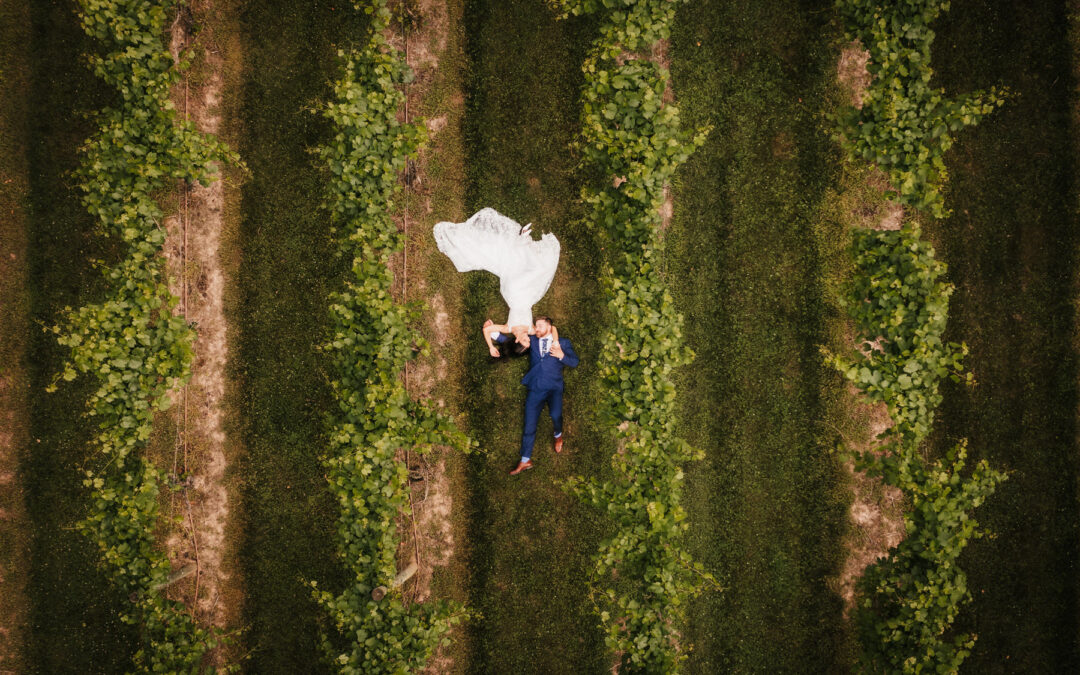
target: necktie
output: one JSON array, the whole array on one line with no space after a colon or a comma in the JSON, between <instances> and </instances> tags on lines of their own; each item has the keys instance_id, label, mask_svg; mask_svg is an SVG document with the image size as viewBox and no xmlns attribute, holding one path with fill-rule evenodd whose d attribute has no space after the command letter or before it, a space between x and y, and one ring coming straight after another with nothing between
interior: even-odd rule
<instances>
[{"instance_id":1,"label":"necktie","mask_svg":"<svg viewBox=\"0 0 1080 675\"><path fill-rule=\"evenodd\" d=\"M541 341L541 357L545 357L548 353L549 349L550 338L545 337Z\"/></svg>"}]
</instances>

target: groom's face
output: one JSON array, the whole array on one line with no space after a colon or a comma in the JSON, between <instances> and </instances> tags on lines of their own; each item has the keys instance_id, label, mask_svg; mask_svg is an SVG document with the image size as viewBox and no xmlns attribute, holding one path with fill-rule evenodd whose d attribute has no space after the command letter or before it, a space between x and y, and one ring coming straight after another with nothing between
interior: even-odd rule
<instances>
[{"instance_id":1,"label":"groom's face","mask_svg":"<svg viewBox=\"0 0 1080 675\"><path fill-rule=\"evenodd\" d=\"M542 320L538 320L535 324L535 328L534 329L536 336L542 338L547 336L550 332L551 326L547 321Z\"/></svg>"}]
</instances>

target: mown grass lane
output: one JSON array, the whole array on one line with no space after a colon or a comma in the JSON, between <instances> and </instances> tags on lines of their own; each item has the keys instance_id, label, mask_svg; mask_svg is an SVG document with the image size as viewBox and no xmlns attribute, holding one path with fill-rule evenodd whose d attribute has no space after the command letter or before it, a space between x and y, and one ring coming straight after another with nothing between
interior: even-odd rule
<instances>
[{"instance_id":1,"label":"mown grass lane","mask_svg":"<svg viewBox=\"0 0 1080 675\"><path fill-rule=\"evenodd\" d=\"M976 516L994 535L971 544L961 560L974 601L960 616L957 627L977 633L979 640L964 669L972 673L1075 672L1080 663L1077 604L1080 525L1077 508L1077 356L1072 342L1075 328L1074 279L1077 261L1076 166L1071 119L1073 74L1067 35L1066 2L1020 3L994 0L983 2L956 2L938 24L933 61L939 83L950 92L965 92L1001 83L1020 94L992 117L962 136L947 160L951 178L945 202L953 211L952 217L929 228L957 289L951 303L948 339L967 342L972 351L965 361L979 383L972 390L948 386L937 424L939 449L951 444L954 437L969 437L973 458L986 457L994 466L1014 472Z\"/></svg>"},{"instance_id":2,"label":"mown grass lane","mask_svg":"<svg viewBox=\"0 0 1080 675\"><path fill-rule=\"evenodd\" d=\"M240 463L244 539L239 555L246 590L244 642L250 652L249 671L261 673L319 672L317 638L321 612L311 599L305 580L317 580L321 587L338 588L345 581L335 553L335 527L338 509L327 488L319 457L324 448L324 414L332 402L316 345L322 341L328 318L328 290L336 287L342 270L332 253L328 215L320 209L326 183L308 150L328 138L329 129L323 119L307 110L329 95L331 82L341 71L336 50L364 37L366 22L348 6L255 0L237 3L245 66L237 148L252 173L243 186L237 285L226 312L237 329L234 372L240 390L233 404L243 422L244 457Z\"/></svg>"},{"instance_id":3,"label":"mown grass lane","mask_svg":"<svg viewBox=\"0 0 1080 675\"><path fill-rule=\"evenodd\" d=\"M831 672L848 665L839 597L826 585L842 559L841 543L847 497L822 424L836 376L823 366L817 345L826 343L823 269L815 230L826 189L835 181L839 154L825 134L819 115L826 103L838 55L828 47L831 2L701 0L680 9L671 44L673 84L686 125L714 124L710 137L677 174L667 269L677 303L686 318L686 340L698 355L677 384L684 437L707 453L704 462L687 466L691 548L727 589L706 595L696 604L688 637L694 645L687 672Z\"/></svg>"},{"instance_id":4,"label":"mown grass lane","mask_svg":"<svg viewBox=\"0 0 1080 675\"><path fill-rule=\"evenodd\" d=\"M89 492L82 484L81 466L100 466L100 457L91 456L88 445L93 430L82 414L93 383L89 377L65 384L54 394L44 392L68 355L51 334L34 327L28 341L29 427L30 446L22 470L28 515L33 526L29 576L30 627L25 654L31 672L120 672L129 666L137 635L134 628L121 624L119 616L131 606L116 593L98 567L100 556L96 546L73 527L89 513ZM112 93L89 71L84 56L96 50L95 42L84 35L72 4L60 2L34 2L30 4L29 52L30 84L27 101L4 101L3 105L25 105L28 122L27 158L29 170L28 237L28 290L31 320L43 326L53 326L64 306L77 306L100 298L103 288L101 272L92 268L91 258L110 258L109 242L94 229L92 219L81 204L72 172L82 159L78 149L95 128L87 115L107 104Z\"/></svg>"},{"instance_id":5,"label":"mown grass lane","mask_svg":"<svg viewBox=\"0 0 1080 675\"><path fill-rule=\"evenodd\" d=\"M470 213L489 205L524 224L532 221L535 231L552 231L561 239L562 255L554 284L533 312L552 315L562 335L572 340L583 364L566 374L565 428L567 448L560 457L552 453L550 420L541 420L534 457L536 468L514 478L506 473L517 463L525 390L518 382L526 366L525 360L492 364L478 332L485 316L504 322L507 310L492 274L475 273L468 279L461 333L468 340L465 397L470 432L488 454L473 458L468 472L471 602L484 616L471 626L468 671L491 673L588 673L606 670L603 646L585 589L586 571L598 543L603 518L561 490L557 482L576 473L603 472L609 450L592 423L597 396L592 394L599 329L597 275L599 250L580 221L584 210L578 202L581 181L568 145L579 133L580 68L593 33L587 22L557 22L543 1L524 2L479 1L466 3L465 13L468 61L466 134L468 183L466 204ZM446 274L456 273L446 260Z\"/></svg>"}]
</instances>

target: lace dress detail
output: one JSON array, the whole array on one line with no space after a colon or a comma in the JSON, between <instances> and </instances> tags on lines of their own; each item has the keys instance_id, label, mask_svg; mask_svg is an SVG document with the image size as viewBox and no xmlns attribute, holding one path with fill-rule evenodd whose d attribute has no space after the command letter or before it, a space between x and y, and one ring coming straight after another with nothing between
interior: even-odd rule
<instances>
[{"instance_id":1,"label":"lace dress detail","mask_svg":"<svg viewBox=\"0 0 1080 675\"><path fill-rule=\"evenodd\" d=\"M490 208L484 208L462 223L440 222L434 226L434 236L439 250L450 258L458 272L485 270L499 277L501 295L509 307L508 326L532 325L532 306L542 298L550 286L558 264L561 245L552 233L544 234L539 241L532 239L529 224L522 228L518 223Z\"/></svg>"}]
</instances>

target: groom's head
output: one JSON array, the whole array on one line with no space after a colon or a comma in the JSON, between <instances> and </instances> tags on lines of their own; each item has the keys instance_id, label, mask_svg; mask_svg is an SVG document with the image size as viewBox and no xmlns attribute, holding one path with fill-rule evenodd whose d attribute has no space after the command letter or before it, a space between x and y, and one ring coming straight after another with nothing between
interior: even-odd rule
<instances>
[{"instance_id":1,"label":"groom's head","mask_svg":"<svg viewBox=\"0 0 1080 675\"><path fill-rule=\"evenodd\" d=\"M546 316L540 316L535 318L535 324L534 331L536 336L541 338L545 337L550 333L552 324L551 319Z\"/></svg>"}]
</instances>

